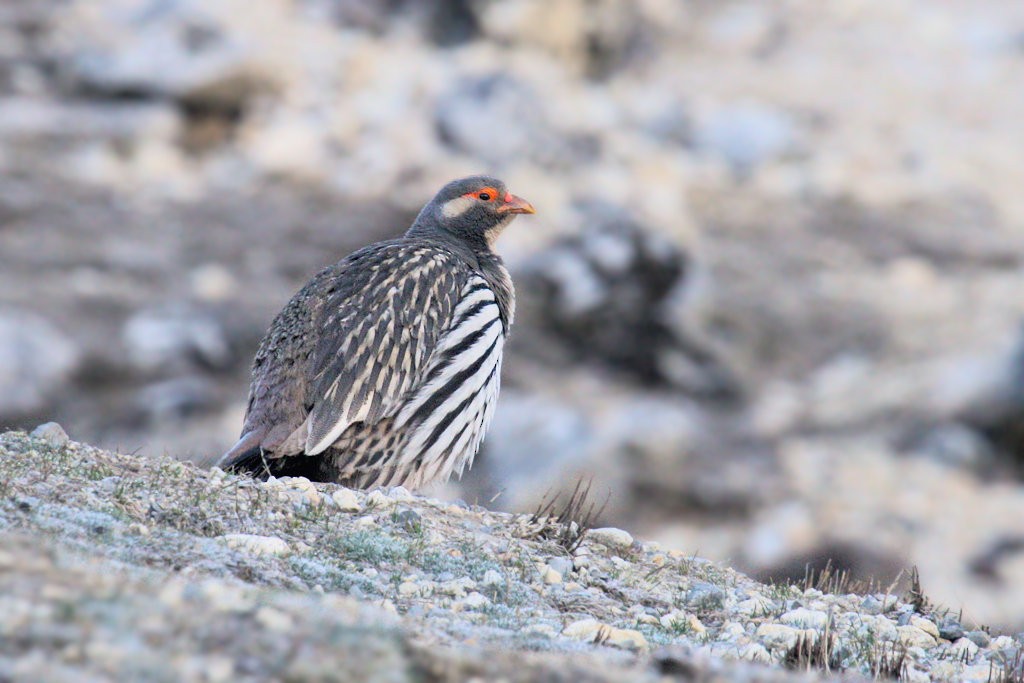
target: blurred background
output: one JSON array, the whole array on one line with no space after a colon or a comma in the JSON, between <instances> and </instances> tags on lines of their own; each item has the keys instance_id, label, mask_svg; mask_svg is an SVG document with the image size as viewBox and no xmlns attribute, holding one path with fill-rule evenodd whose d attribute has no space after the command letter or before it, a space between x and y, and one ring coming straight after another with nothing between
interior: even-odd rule
<instances>
[{"instance_id":1,"label":"blurred background","mask_svg":"<svg viewBox=\"0 0 1024 683\"><path fill-rule=\"evenodd\" d=\"M982 624L1018 630L1024 627L1024 7L1018 0L777 0L383 0L4 0L0 5L0 427L25 427L54 418L76 439L143 455L164 453L206 464L233 443L241 426L251 355L273 315L311 274L366 243L399 235L441 184L462 174L492 172L539 209L506 232L499 244L518 286L519 316L507 349L504 387L494 424L473 472L432 494L527 512L546 494L591 476L596 500L609 499L600 522L731 564L762 579L802 577L807 564L833 563L885 588L905 566L918 565L927 596Z\"/></svg>"}]
</instances>

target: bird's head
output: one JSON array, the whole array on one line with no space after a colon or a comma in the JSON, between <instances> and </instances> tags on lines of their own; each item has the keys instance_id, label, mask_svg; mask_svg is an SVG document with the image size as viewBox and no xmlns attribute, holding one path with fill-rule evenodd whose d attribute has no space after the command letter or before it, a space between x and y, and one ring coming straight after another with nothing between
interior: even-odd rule
<instances>
[{"instance_id":1,"label":"bird's head","mask_svg":"<svg viewBox=\"0 0 1024 683\"><path fill-rule=\"evenodd\" d=\"M444 186L421 211L409 233L437 230L450 234L474 246L490 248L503 230L517 214L535 214L533 206L525 200L510 193L503 182L495 178L486 176L473 176L453 181Z\"/></svg>"}]
</instances>

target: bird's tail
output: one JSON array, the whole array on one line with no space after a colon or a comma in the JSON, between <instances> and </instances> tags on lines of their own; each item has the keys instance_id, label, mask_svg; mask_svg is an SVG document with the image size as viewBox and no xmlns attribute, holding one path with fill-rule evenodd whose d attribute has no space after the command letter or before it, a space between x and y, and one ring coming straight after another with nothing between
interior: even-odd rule
<instances>
[{"instance_id":1,"label":"bird's tail","mask_svg":"<svg viewBox=\"0 0 1024 683\"><path fill-rule=\"evenodd\" d=\"M262 442L264 434L256 429L243 435L236 444L219 459L216 465L225 471L249 475L263 480L271 476L302 476L314 481L332 481L322 470L322 458L307 456L303 454L293 457L276 457L264 449Z\"/></svg>"},{"instance_id":2,"label":"bird's tail","mask_svg":"<svg viewBox=\"0 0 1024 683\"><path fill-rule=\"evenodd\" d=\"M263 436L260 430L253 430L242 435L238 442L217 461L216 465L223 470L238 473L248 473L258 476L267 477L271 472L270 466L261 443Z\"/></svg>"}]
</instances>

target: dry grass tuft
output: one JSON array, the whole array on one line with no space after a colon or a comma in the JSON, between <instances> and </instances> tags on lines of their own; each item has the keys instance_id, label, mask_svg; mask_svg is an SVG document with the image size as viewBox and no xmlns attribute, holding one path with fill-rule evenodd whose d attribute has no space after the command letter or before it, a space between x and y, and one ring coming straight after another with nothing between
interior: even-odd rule
<instances>
[{"instance_id":1,"label":"dry grass tuft","mask_svg":"<svg viewBox=\"0 0 1024 683\"><path fill-rule=\"evenodd\" d=\"M569 553L573 553L580 545L588 532L603 512L610 497L610 493L600 505L590 499L591 494L592 480L579 479L576 484L571 495L566 499L557 493L547 492L529 519L530 526L537 528L536 536L554 541Z\"/></svg>"}]
</instances>

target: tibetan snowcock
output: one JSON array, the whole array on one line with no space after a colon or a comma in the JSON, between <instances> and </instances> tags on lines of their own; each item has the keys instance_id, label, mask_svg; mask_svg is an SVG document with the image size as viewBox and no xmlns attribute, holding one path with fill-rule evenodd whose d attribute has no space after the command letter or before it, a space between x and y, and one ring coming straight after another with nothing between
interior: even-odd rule
<instances>
[{"instance_id":1,"label":"tibetan snowcock","mask_svg":"<svg viewBox=\"0 0 1024 683\"><path fill-rule=\"evenodd\" d=\"M413 490L470 467L493 415L499 390L503 345L514 317L514 291L510 276L493 247L498 236L518 214L534 214L532 205L509 192L501 181L484 175L451 181L423 208L404 237L367 246L320 272L287 303L263 338L254 361L246 416L240 439L219 461L220 468L263 476L305 476L316 481L332 481L359 488L402 485Z\"/></svg>"}]
</instances>

